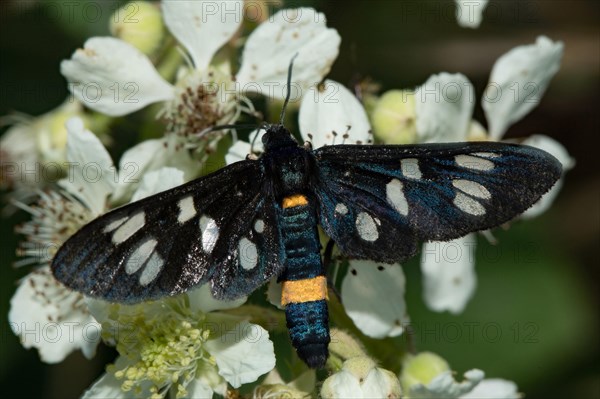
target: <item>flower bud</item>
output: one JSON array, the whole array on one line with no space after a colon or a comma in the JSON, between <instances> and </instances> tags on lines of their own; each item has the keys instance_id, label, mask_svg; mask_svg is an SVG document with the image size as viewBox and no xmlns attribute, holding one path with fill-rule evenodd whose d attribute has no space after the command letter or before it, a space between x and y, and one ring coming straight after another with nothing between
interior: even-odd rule
<instances>
[{"instance_id":1,"label":"flower bud","mask_svg":"<svg viewBox=\"0 0 600 399\"><path fill-rule=\"evenodd\" d=\"M43 162L62 162L66 161L66 152L67 136L66 121L75 116L83 116L81 105L77 102L71 102L67 100L64 104L46 114L34 119L31 127L35 132L36 146L39 158Z\"/></svg>"},{"instance_id":2,"label":"flower bud","mask_svg":"<svg viewBox=\"0 0 600 399\"><path fill-rule=\"evenodd\" d=\"M109 28L112 34L116 37L131 44L147 55L153 54L157 49L161 43L165 32L164 26L159 8L153 3L142 1L134 1L124 5L112 15Z\"/></svg>"},{"instance_id":3,"label":"flower bud","mask_svg":"<svg viewBox=\"0 0 600 399\"><path fill-rule=\"evenodd\" d=\"M441 357L431 352L422 352L415 356L409 355L404 359L402 371L400 377L400 381L402 388L405 392L410 392L411 387L418 384L422 385L426 385L434 379L434 378L442 373L450 370L449 364Z\"/></svg>"},{"instance_id":4,"label":"flower bud","mask_svg":"<svg viewBox=\"0 0 600 399\"><path fill-rule=\"evenodd\" d=\"M375 105L371 117L375 136L386 144L407 144L414 143L416 139L416 118L414 93L406 90L391 90L382 95Z\"/></svg>"},{"instance_id":5,"label":"flower bud","mask_svg":"<svg viewBox=\"0 0 600 399\"><path fill-rule=\"evenodd\" d=\"M359 398L371 398L375 397L390 398L400 398L401 394L400 384L395 374L390 371L377 367L373 360L365 356L350 358L344 362L341 371L334 374L326 379L323 384L320 395L324 398L344 398L348 397Z\"/></svg>"},{"instance_id":6,"label":"flower bud","mask_svg":"<svg viewBox=\"0 0 600 399\"><path fill-rule=\"evenodd\" d=\"M488 141L489 137L487 132L485 128L478 122L476 120L472 120L469 125L467 135L467 141Z\"/></svg>"}]
</instances>

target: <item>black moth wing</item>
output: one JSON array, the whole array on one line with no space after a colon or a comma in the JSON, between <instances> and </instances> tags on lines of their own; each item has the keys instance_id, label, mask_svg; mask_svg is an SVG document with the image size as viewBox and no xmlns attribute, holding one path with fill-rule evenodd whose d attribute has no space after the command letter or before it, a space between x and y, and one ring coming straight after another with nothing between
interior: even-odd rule
<instances>
[{"instance_id":1,"label":"black moth wing","mask_svg":"<svg viewBox=\"0 0 600 399\"><path fill-rule=\"evenodd\" d=\"M134 303L180 293L200 284L211 282L213 296L222 299L231 299L248 294L271 277L281 272L283 252L274 203L265 192L271 186L266 183L259 163L255 161L241 161L207 176L114 210L96 219L81 229L62 245L53 261L52 269L56 278L67 286L90 296L118 302Z\"/></svg>"},{"instance_id":2,"label":"black moth wing","mask_svg":"<svg viewBox=\"0 0 600 399\"><path fill-rule=\"evenodd\" d=\"M318 167L315 192L319 200L319 220L325 231L347 255L356 258L366 258L382 262L400 262L416 254L418 241L445 241L463 236L470 232L491 228L510 220L527 209L552 187L561 175L561 164L552 155L533 147L501 143L473 142L400 146L340 145L323 147L314 151Z\"/></svg>"}]
</instances>

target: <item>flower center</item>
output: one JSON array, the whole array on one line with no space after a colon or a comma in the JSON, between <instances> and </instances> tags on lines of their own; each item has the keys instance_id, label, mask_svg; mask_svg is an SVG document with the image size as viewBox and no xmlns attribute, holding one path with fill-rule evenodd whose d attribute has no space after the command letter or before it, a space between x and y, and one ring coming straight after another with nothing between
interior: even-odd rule
<instances>
[{"instance_id":1,"label":"flower center","mask_svg":"<svg viewBox=\"0 0 600 399\"><path fill-rule=\"evenodd\" d=\"M204 342L208 339L209 331L201 329L200 324L204 319L204 315L187 310L179 297L149 304L129 306L112 305L108 325L103 323L104 338L110 340L117 339L117 351L130 361L124 367L117 364L110 369L117 379L122 380L121 389L125 391L139 391L146 382L151 382L150 392L156 397L160 397L174 386L178 392L177 397L186 395L185 387L196 377L199 361L210 362L210 356L203 348ZM161 309L152 309L157 306Z\"/></svg>"},{"instance_id":2,"label":"flower center","mask_svg":"<svg viewBox=\"0 0 600 399\"><path fill-rule=\"evenodd\" d=\"M16 233L25 235L26 239L22 242L17 250L17 255L24 258L14 264L18 267L32 264L45 265L49 264L59 247L63 243L78 230L93 219L92 212L75 199L64 196L54 191L42 193L37 205L31 206L21 204L17 205L33 215L31 220L15 228Z\"/></svg>"},{"instance_id":3,"label":"flower center","mask_svg":"<svg viewBox=\"0 0 600 399\"><path fill-rule=\"evenodd\" d=\"M230 76L213 67L209 67L206 71L189 70L183 72L176 85L176 98L167 104L159 115L163 117L167 123L167 133L178 135L184 142L184 146L189 149L196 149L202 147L208 150L211 142L215 142L225 134L226 130L209 131L216 126L234 124L242 113L255 113L251 103L236 89L236 85Z\"/></svg>"}]
</instances>

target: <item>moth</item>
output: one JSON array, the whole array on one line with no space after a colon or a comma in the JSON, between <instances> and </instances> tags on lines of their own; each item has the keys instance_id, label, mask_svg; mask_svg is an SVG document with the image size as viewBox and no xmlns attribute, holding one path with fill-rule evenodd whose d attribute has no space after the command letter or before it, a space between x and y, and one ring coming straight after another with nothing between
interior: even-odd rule
<instances>
[{"instance_id":1,"label":"moth","mask_svg":"<svg viewBox=\"0 0 600 399\"><path fill-rule=\"evenodd\" d=\"M257 159L240 161L202 178L116 209L92 221L67 240L53 259L52 268L55 277L67 286L86 295L116 302L133 303L179 294L202 284L210 284L214 298L232 299L249 294L274 276L282 283L282 300L292 343L301 359L312 368L323 367L328 356L329 338L326 272L320 255L319 224L347 257L388 263L401 262L416 254L419 241L456 239L470 232L491 228L510 220L527 209L549 190L561 175L561 165L553 156L539 149L513 144L482 142L398 146L378 145L332 145L313 150L299 144L281 123L268 126L262 140L266 151Z\"/></svg>"}]
</instances>

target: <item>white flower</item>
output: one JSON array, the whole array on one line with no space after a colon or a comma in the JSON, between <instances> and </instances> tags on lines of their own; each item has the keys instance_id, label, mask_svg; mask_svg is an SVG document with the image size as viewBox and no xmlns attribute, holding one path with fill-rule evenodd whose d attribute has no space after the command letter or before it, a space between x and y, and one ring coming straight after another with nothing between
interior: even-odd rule
<instances>
[{"instance_id":1,"label":"white flower","mask_svg":"<svg viewBox=\"0 0 600 399\"><path fill-rule=\"evenodd\" d=\"M68 122L67 159L73 166L71 175L59 182L65 191L41 193L41 198L36 206L18 205L32 214L32 219L17 229L18 233L26 235L27 240L20 245L19 254L25 258L15 264L19 266L34 264L41 266L22 280L11 302L9 319L14 332L22 337L23 346L37 348L43 361L51 363L60 362L71 352L80 348L87 357L93 356L99 337L99 326L89 314L82 295L68 289L54 279L49 268L50 262L60 245L81 227L105 210L106 199L114 186L114 170L110 169L112 162L108 154L96 136L83 128L83 122L77 118ZM82 173L88 165L97 165L98 179L93 182L86 180ZM27 332L36 331L35 335Z\"/></svg>"},{"instance_id":2,"label":"white flower","mask_svg":"<svg viewBox=\"0 0 600 399\"><path fill-rule=\"evenodd\" d=\"M323 84L308 91L302 99L299 114L299 126L301 135L304 140L312 143L313 148L318 148L325 145L342 144L364 144L372 142L370 123L363 107L357 98L344 86L332 80L325 80ZM233 145L226 156L227 164L243 160L250 151L251 144L240 140ZM254 141L253 154L261 153L263 149L260 137L255 140L256 131L250 135L250 141Z\"/></svg>"},{"instance_id":3,"label":"white flower","mask_svg":"<svg viewBox=\"0 0 600 399\"><path fill-rule=\"evenodd\" d=\"M455 0L456 8L456 16L458 24L462 27L474 28L478 28L481 23L482 17L483 12L487 6L488 0Z\"/></svg>"},{"instance_id":4,"label":"white flower","mask_svg":"<svg viewBox=\"0 0 600 399\"><path fill-rule=\"evenodd\" d=\"M340 38L335 29L327 28L324 15L308 8L282 10L261 24L248 38L243 52L240 70L235 77L230 76L228 65L217 67L211 64L215 54L238 30L243 18L243 1L224 2L164 0L162 4L163 17L166 25L191 57L193 65L181 69L174 86L162 78L147 57L132 45L118 39L109 37L97 37L89 39L84 46L61 64L61 72L69 80L69 90L88 107L112 116L125 115L157 102L164 102L160 115L166 120L168 137L141 144L145 150L136 152L149 154L137 163L139 174L165 166L173 166L184 171L188 180L198 175L201 166L200 162L193 163L194 154L202 162L213 149L224 131L205 134L212 126L233 124L242 112L254 114L253 104L245 97L246 93L260 93L272 98L284 98L286 91L287 68L294 54L298 53L294 68L295 76L294 85L302 91L322 80L337 56ZM130 184L119 187L115 197L120 201L128 200L136 186ZM129 156L123 156L125 162L132 162Z\"/></svg>"},{"instance_id":5,"label":"white flower","mask_svg":"<svg viewBox=\"0 0 600 399\"><path fill-rule=\"evenodd\" d=\"M45 114L35 117L19 114L11 115L1 118L0 124L13 124L0 139L0 165L1 171L0 188L10 189L12 198L18 201L25 202L35 195L36 190L57 181L65 172L64 163L66 159L66 141L67 133L64 122L75 115L82 115L82 105L76 101L65 101L62 105Z\"/></svg>"},{"instance_id":6,"label":"white flower","mask_svg":"<svg viewBox=\"0 0 600 399\"><path fill-rule=\"evenodd\" d=\"M107 37L97 37L89 39L82 49L76 51L70 60L62 61L61 71L70 82L70 90L85 104L91 108L114 116L124 115L155 102L174 100L177 105L201 104L195 95L210 96L217 93L207 93L205 83L215 83L215 70L209 67L215 53L234 36L242 21L243 1L220 3L206 1L189 1L163 0L162 7L164 20L171 32L186 49L193 61L193 69L181 75L180 80L191 79L189 75L194 75L190 85L177 89L181 82L173 86L160 77L149 59L133 46L118 39ZM288 64L294 54L299 54L295 62L296 81L306 88L320 81L327 72L337 56L340 39L336 31L326 27L324 15L308 8L282 10L260 25L249 37L242 55L243 61L235 80L237 92L256 92L276 98L284 98ZM85 89L93 86L98 88L98 95L92 99ZM115 83L122 89L116 93Z\"/></svg>"},{"instance_id":7,"label":"white flower","mask_svg":"<svg viewBox=\"0 0 600 399\"><path fill-rule=\"evenodd\" d=\"M484 379L469 392L460 396L460 399L518 399L523 397L518 391L517 385L514 382L502 379Z\"/></svg>"},{"instance_id":8,"label":"white flower","mask_svg":"<svg viewBox=\"0 0 600 399\"><path fill-rule=\"evenodd\" d=\"M405 398L442 399L463 399L487 398L504 399L519 398L516 385L510 381L499 379L484 379L485 373L477 368L465 372L463 381L457 381L447 362L439 356L430 352L423 352L416 355L410 355L405 358L400 379Z\"/></svg>"},{"instance_id":9,"label":"white flower","mask_svg":"<svg viewBox=\"0 0 600 399\"><path fill-rule=\"evenodd\" d=\"M474 106L474 90L471 84L465 76L461 74L440 73L439 75L433 75L421 86L415 91L415 100L416 126L419 142L444 142L465 141Z\"/></svg>"},{"instance_id":10,"label":"white flower","mask_svg":"<svg viewBox=\"0 0 600 399\"><path fill-rule=\"evenodd\" d=\"M346 360L343 364L341 371L337 372L326 379L323 384L320 395L324 398L393 398L400 398L401 394L400 384L397 377L391 371L376 367L376 364L369 358L360 356Z\"/></svg>"},{"instance_id":11,"label":"white flower","mask_svg":"<svg viewBox=\"0 0 600 399\"><path fill-rule=\"evenodd\" d=\"M499 58L494 66L482 100L482 105L489 123L490 137L495 140L500 140L510 125L518 121L538 104L550 81L559 68L563 49L562 43L553 41L541 35L534 45L518 46ZM472 112L475 101L473 87L466 77L460 74L441 73L430 77L425 84L417 89L415 94L417 126L417 133L421 142L432 141L464 141L468 136ZM449 131L442 128L447 127Z\"/></svg>"},{"instance_id":12,"label":"white flower","mask_svg":"<svg viewBox=\"0 0 600 399\"><path fill-rule=\"evenodd\" d=\"M299 112L299 122L300 132L304 140L311 142L315 149L325 145L342 144L366 144L372 142L370 135L371 128L364 108L355 95L342 85L332 80L325 80L323 84L310 91L303 97Z\"/></svg>"},{"instance_id":13,"label":"white flower","mask_svg":"<svg viewBox=\"0 0 600 399\"><path fill-rule=\"evenodd\" d=\"M10 327L16 335L20 336L22 345L26 348L37 348L42 361L48 363L57 363L62 361L72 352L81 349L85 357L89 359L95 355L96 347L100 340L100 326L89 313L81 295L66 288L53 277L48 266L42 266L28 275L21 281L17 290L10 302L11 306L8 317Z\"/></svg>"},{"instance_id":14,"label":"white flower","mask_svg":"<svg viewBox=\"0 0 600 399\"><path fill-rule=\"evenodd\" d=\"M273 399L277 398L296 399L305 399L310 397L316 385L316 374L314 369L307 370L291 382L286 383L275 368L266 377L261 384L254 389L252 399Z\"/></svg>"},{"instance_id":15,"label":"white flower","mask_svg":"<svg viewBox=\"0 0 600 399\"><path fill-rule=\"evenodd\" d=\"M461 313L473 295L476 287L475 260L476 234L472 233L464 237L446 242L428 242L423 245L421 260L421 269L423 276L423 294L425 302L429 309L440 312L447 310L453 313Z\"/></svg>"},{"instance_id":16,"label":"white flower","mask_svg":"<svg viewBox=\"0 0 600 399\"><path fill-rule=\"evenodd\" d=\"M575 161L568 153L564 146L555 140L545 135L532 135L524 140L521 144L529 145L543 150L549 153L555 157L561 162L563 169L563 176L571 169L575 166ZM564 182L563 177L557 181L557 182L539 201L521 215L521 218L528 219L536 217L547 210L553 203L561 189Z\"/></svg>"},{"instance_id":17,"label":"white flower","mask_svg":"<svg viewBox=\"0 0 600 399\"><path fill-rule=\"evenodd\" d=\"M482 103L490 128L490 139L500 140L510 125L519 120L537 105L550 80L558 69L562 52L562 43L554 43L545 37L540 37L535 45L519 46L500 57L494 66ZM473 86L466 77L460 74L441 73L430 77L415 93L415 112L418 142L457 142L486 139L483 129L472 117L475 98ZM476 282L474 266L475 235L471 235L446 243L425 243L421 263L424 279L424 300L432 310L439 311L449 310L454 313L462 312L475 290ZM536 145L556 155L563 164L565 171L572 167L573 161L559 143L545 136L537 136L524 144ZM554 188L529 210L524 213L525 218L540 214L548 208L560 189L563 182L559 181ZM443 251L458 248L463 255L451 260Z\"/></svg>"},{"instance_id":18,"label":"white flower","mask_svg":"<svg viewBox=\"0 0 600 399\"><path fill-rule=\"evenodd\" d=\"M348 272L343 279L341 290L342 302L347 313L354 323L365 335L375 338L393 337L402 334L406 325L410 322L406 309L406 303L404 298L405 286L405 277L401 266L397 264L391 265L378 264L372 261L360 260L351 260Z\"/></svg>"},{"instance_id":19,"label":"white flower","mask_svg":"<svg viewBox=\"0 0 600 399\"><path fill-rule=\"evenodd\" d=\"M487 88L481 101L489 124L490 137L495 140L500 140L510 125L518 121L535 107L540 101L550 81L559 69L563 51L563 43L555 42L544 36L537 37L535 44L516 47L499 58L493 67Z\"/></svg>"},{"instance_id":20,"label":"white flower","mask_svg":"<svg viewBox=\"0 0 600 399\"><path fill-rule=\"evenodd\" d=\"M58 182L62 190L40 193L40 199L36 205L16 204L32 215L32 219L16 229L27 238L20 246L18 252L22 258L15 266L35 265L40 266L22 280L12 300L9 318L13 331L21 337L24 346L37 348L43 361L51 363L60 362L72 351L79 349L88 357L93 356L99 337L99 324L90 316L82 295L65 287L52 276L49 265L59 247L80 228L93 219L107 211L109 198L116 184L118 176L109 154L96 136L84 128L82 119L74 118L67 122L68 134L66 156L70 166L68 176ZM165 168L155 172L157 176L150 174L144 176L138 197L151 194L183 183L183 174L177 170Z\"/></svg>"},{"instance_id":21,"label":"white flower","mask_svg":"<svg viewBox=\"0 0 600 399\"><path fill-rule=\"evenodd\" d=\"M239 306L245 299L233 302L219 301L212 298L208 284L177 297L131 306L104 303L96 300L91 301L90 307L94 315L103 324L103 338L110 344L115 345L121 355L107 373L91 386L84 398L127 398L132 393L146 397L161 398L169 394L173 397L211 398L214 392L225 396L228 382L233 388L239 388L242 384L255 381L259 376L272 370L275 365L273 346L266 330L239 317L211 311Z\"/></svg>"},{"instance_id":22,"label":"white flower","mask_svg":"<svg viewBox=\"0 0 600 399\"><path fill-rule=\"evenodd\" d=\"M464 373L464 380L460 382L455 380L451 371L445 371L435 377L427 384L416 384L411 386L407 396L410 398L437 399L449 399L458 398L467 393L471 392L477 384L483 380L484 374L481 370L473 369Z\"/></svg>"}]
</instances>

